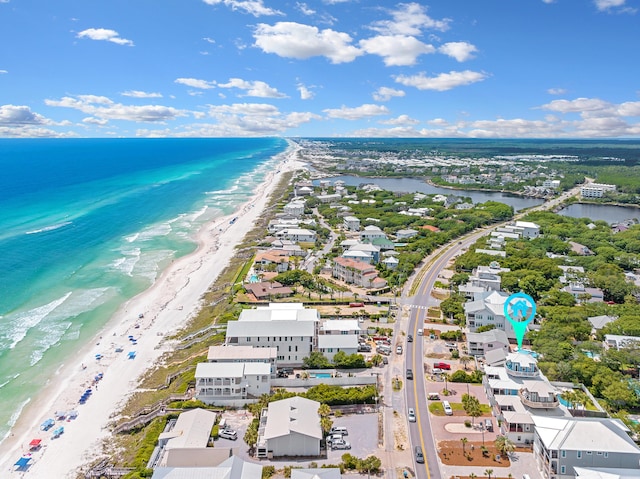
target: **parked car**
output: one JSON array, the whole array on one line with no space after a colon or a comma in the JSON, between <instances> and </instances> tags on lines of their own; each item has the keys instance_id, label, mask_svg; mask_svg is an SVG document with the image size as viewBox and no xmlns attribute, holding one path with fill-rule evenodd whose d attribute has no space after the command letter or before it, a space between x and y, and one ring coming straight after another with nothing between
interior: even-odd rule
<instances>
[{"instance_id":1,"label":"parked car","mask_svg":"<svg viewBox=\"0 0 640 479\"><path fill-rule=\"evenodd\" d=\"M348 435L348 430L346 427L342 426L333 426L330 430L330 434L339 434L344 436Z\"/></svg>"},{"instance_id":2,"label":"parked car","mask_svg":"<svg viewBox=\"0 0 640 479\"><path fill-rule=\"evenodd\" d=\"M444 371L442 369L438 368L433 368L432 371L433 374L440 374Z\"/></svg>"},{"instance_id":3,"label":"parked car","mask_svg":"<svg viewBox=\"0 0 640 479\"><path fill-rule=\"evenodd\" d=\"M371 349L371 345L364 343L360 343L358 346L358 351L361 352L371 352L372 348Z\"/></svg>"},{"instance_id":4,"label":"parked car","mask_svg":"<svg viewBox=\"0 0 640 479\"><path fill-rule=\"evenodd\" d=\"M413 408L409 408L408 411L408 418L409 422L416 422L416 417L415 412Z\"/></svg>"},{"instance_id":5,"label":"parked car","mask_svg":"<svg viewBox=\"0 0 640 479\"><path fill-rule=\"evenodd\" d=\"M448 348L453 349L457 349L458 346L457 343L451 342L446 342L445 345Z\"/></svg>"},{"instance_id":6,"label":"parked car","mask_svg":"<svg viewBox=\"0 0 640 479\"><path fill-rule=\"evenodd\" d=\"M343 435L339 434L331 434L327 436L326 441L327 445L330 447L335 442L344 440L344 439Z\"/></svg>"},{"instance_id":7,"label":"parked car","mask_svg":"<svg viewBox=\"0 0 640 479\"><path fill-rule=\"evenodd\" d=\"M221 429L223 430L219 430L218 437L233 440L237 440L238 436L236 431L231 429Z\"/></svg>"},{"instance_id":8,"label":"parked car","mask_svg":"<svg viewBox=\"0 0 640 479\"><path fill-rule=\"evenodd\" d=\"M445 414L450 416L453 415L453 411L448 401L444 401L442 402L443 406L443 409L445 413Z\"/></svg>"},{"instance_id":9,"label":"parked car","mask_svg":"<svg viewBox=\"0 0 640 479\"><path fill-rule=\"evenodd\" d=\"M397 346L396 350L396 354L401 355L403 353L403 349L401 345Z\"/></svg>"},{"instance_id":10,"label":"parked car","mask_svg":"<svg viewBox=\"0 0 640 479\"><path fill-rule=\"evenodd\" d=\"M450 364L442 362L437 362L433 364L433 368L438 368L444 370L451 370L451 368Z\"/></svg>"},{"instance_id":11,"label":"parked car","mask_svg":"<svg viewBox=\"0 0 640 479\"><path fill-rule=\"evenodd\" d=\"M406 378L409 380L413 380L413 373L412 369L407 369L406 372Z\"/></svg>"},{"instance_id":12,"label":"parked car","mask_svg":"<svg viewBox=\"0 0 640 479\"><path fill-rule=\"evenodd\" d=\"M342 440L337 440L331 443L331 449L338 450L346 450L351 449L351 445L348 441Z\"/></svg>"}]
</instances>

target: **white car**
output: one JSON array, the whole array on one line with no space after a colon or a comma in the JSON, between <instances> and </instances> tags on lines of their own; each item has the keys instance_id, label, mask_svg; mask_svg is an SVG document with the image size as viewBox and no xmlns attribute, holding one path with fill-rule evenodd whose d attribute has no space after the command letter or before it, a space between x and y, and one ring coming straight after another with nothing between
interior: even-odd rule
<instances>
[{"instance_id":1,"label":"white car","mask_svg":"<svg viewBox=\"0 0 640 479\"><path fill-rule=\"evenodd\" d=\"M416 422L416 417L415 412L413 408L409 408L408 411L408 418L409 422Z\"/></svg>"},{"instance_id":2,"label":"white car","mask_svg":"<svg viewBox=\"0 0 640 479\"><path fill-rule=\"evenodd\" d=\"M351 446L349 442L344 440L338 440L331 443L331 448L335 450L340 449L345 450L351 449Z\"/></svg>"},{"instance_id":3,"label":"white car","mask_svg":"<svg viewBox=\"0 0 640 479\"><path fill-rule=\"evenodd\" d=\"M219 431L218 435L221 439L222 438L233 440L237 440L238 436L236 431L231 429L223 429Z\"/></svg>"}]
</instances>

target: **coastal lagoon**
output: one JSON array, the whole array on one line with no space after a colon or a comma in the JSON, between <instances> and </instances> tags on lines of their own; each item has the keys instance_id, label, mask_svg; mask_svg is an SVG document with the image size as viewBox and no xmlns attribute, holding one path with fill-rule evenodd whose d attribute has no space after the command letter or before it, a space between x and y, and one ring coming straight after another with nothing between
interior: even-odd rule
<instances>
[{"instance_id":1,"label":"coastal lagoon","mask_svg":"<svg viewBox=\"0 0 640 479\"><path fill-rule=\"evenodd\" d=\"M288 145L284 139L146 139L0 140L3 174L0 178L0 377L0 440L6 436L22 410L64 365L79 360L74 356L108 321L123 303L151 286L168 264L196 249L194 234L206 223L233 212L250 198Z\"/></svg>"},{"instance_id":2,"label":"coastal lagoon","mask_svg":"<svg viewBox=\"0 0 640 479\"><path fill-rule=\"evenodd\" d=\"M575 218L588 218L594 221L600 220L612 224L618 223L628 219L635 219L640 221L640 208L634 207L617 206L601 204L574 203L558 212L558 214Z\"/></svg>"},{"instance_id":3,"label":"coastal lagoon","mask_svg":"<svg viewBox=\"0 0 640 479\"><path fill-rule=\"evenodd\" d=\"M471 198L474 203L483 203L487 201L494 201L504 203L513 207L516 212L542 204L544 200L537 198L527 197L500 192L444 188L428 184L424 180L416 178L375 178L344 175L326 178L332 182L339 180L344 181L346 185L353 186L357 186L361 184L372 183L378 185L381 189L397 192L409 193L418 192L426 194L433 194L452 195ZM319 183L318 179L315 184Z\"/></svg>"}]
</instances>

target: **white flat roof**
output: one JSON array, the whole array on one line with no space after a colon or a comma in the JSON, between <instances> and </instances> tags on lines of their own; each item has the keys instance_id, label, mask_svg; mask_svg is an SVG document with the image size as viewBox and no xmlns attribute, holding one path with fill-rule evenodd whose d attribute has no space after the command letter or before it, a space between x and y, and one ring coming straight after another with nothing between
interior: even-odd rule
<instances>
[{"instance_id":1,"label":"white flat roof","mask_svg":"<svg viewBox=\"0 0 640 479\"><path fill-rule=\"evenodd\" d=\"M263 360L268 361L277 359L277 348L273 347L258 348L258 347L242 345L237 345L235 346L210 346L208 352L208 360L212 361L236 361L245 359L248 360Z\"/></svg>"},{"instance_id":2,"label":"white flat roof","mask_svg":"<svg viewBox=\"0 0 640 479\"><path fill-rule=\"evenodd\" d=\"M167 442L166 449L191 448L206 448L209 441L211 430L218 415L214 412L199 408L190 411L181 413L178 418L173 429L169 434L173 434L175 436Z\"/></svg>"}]
</instances>

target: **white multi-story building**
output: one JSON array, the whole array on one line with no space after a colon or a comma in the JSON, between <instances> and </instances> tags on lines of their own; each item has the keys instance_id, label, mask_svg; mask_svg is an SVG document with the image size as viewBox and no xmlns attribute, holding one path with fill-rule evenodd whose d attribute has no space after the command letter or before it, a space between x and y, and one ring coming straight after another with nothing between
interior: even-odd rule
<instances>
[{"instance_id":1,"label":"white multi-story building","mask_svg":"<svg viewBox=\"0 0 640 479\"><path fill-rule=\"evenodd\" d=\"M548 180L544 180L542 185L544 188L557 189L560 187L560 180L554 180L546 179Z\"/></svg>"},{"instance_id":2,"label":"white multi-story building","mask_svg":"<svg viewBox=\"0 0 640 479\"><path fill-rule=\"evenodd\" d=\"M495 329L480 333L467 333L466 336L468 354L472 356L484 356L487 352L499 349L507 353L509 352L509 341L505 332L498 329Z\"/></svg>"},{"instance_id":3,"label":"white multi-story building","mask_svg":"<svg viewBox=\"0 0 640 479\"><path fill-rule=\"evenodd\" d=\"M540 226L535 223L531 222L523 221L515 221L515 228L521 232L521 237L529 239L538 238L540 234Z\"/></svg>"},{"instance_id":4,"label":"white multi-story building","mask_svg":"<svg viewBox=\"0 0 640 479\"><path fill-rule=\"evenodd\" d=\"M305 203L304 199L295 198L284 206L283 209L285 214L291 216L296 217L303 216L305 208Z\"/></svg>"},{"instance_id":5,"label":"white multi-story building","mask_svg":"<svg viewBox=\"0 0 640 479\"><path fill-rule=\"evenodd\" d=\"M241 405L238 401L255 400L261 395L270 393L271 385L271 364L264 362L207 362L197 364L195 376L196 384L196 398L207 404L224 405Z\"/></svg>"},{"instance_id":6,"label":"white multi-story building","mask_svg":"<svg viewBox=\"0 0 640 479\"><path fill-rule=\"evenodd\" d=\"M360 221L357 217L349 215L350 216L345 216L343 220L345 228L350 231L359 231L360 229Z\"/></svg>"},{"instance_id":7,"label":"white multi-story building","mask_svg":"<svg viewBox=\"0 0 640 479\"><path fill-rule=\"evenodd\" d=\"M616 185L595 183L591 183L581 187L580 191L583 198L600 198L604 196L605 192L615 192L617 188Z\"/></svg>"},{"instance_id":8,"label":"white multi-story building","mask_svg":"<svg viewBox=\"0 0 640 479\"><path fill-rule=\"evenodd\" d=\"M515 333L511 324L505 317L504 312L504 305L509 295L498 291L490 291L476 295L474 300L464 304L467 326L470 332L476 332L478 328L482 326L493 325L498 329L506 332L508 338L515 339Z\"/></svg>"},{"instance_id":9,"label":"white multi-story building","mask_svg":"<svg viewBox=\"0 0 640 479\"><path fill-rule=\"evenodd\" d=\"M501 433L506 436L515 444L533 444L534 438L534 422L532 417L533 413L557 416L570 416L568 410L562 406L557 396L561 392L556 389L538 369L536 360L532 355L519 352L507 354L504 366L486 366L483 382L489 401L494 413L500 422Z\"/></svg>"},{"instance_id":10,"label":"white multi-story building","mask_svg":"<svg viewBox=\"0 0 640 479\"><path fill-rule=\"evenodd\" d=\"M360 237L361 241L366 242L370 242L375 239L380 238L386 238L386 234L377 226L373 225L369 225L365 227L364 226L364 230L360 232Z\"/></svg>"},{"instance_id":11,"label":"white multi-story building","mask_svg":"<svg viewBox=\"0 0 640 479\"><path fill-rule=\"evenodd\" d=\"M402 229L397 231L396 232L396 239L398 240L402 240L409 239L417 235L419 231L412 229Z\"/></svg>"},{"instance_id":12,"label":"white multi-story building","mask_svg":"<svg viewBox=\"0 0 640 479\"><path fill-rule=\"evenodd\" d=\"M278 353L276 348L264 347L240 346L228 347L223 345L221 346L210 346L208 351L207 362L212 363L247 363L254 362L269 363L271 374L274 378L277 371L277 357Z\"/></svg>"},{"instance_id":13,"label":"white multi-story building","mask_svg":"<svg viewBox=\"0 0 640 479\"><path fill-rule=\"evenodd\" d=\"M287 228L276 232L275 234L276 238L281 239L288 240L296 242L315 242L317 236L315 231L310 230L302 228Z\"/></svg>"},{"instance_id":14,"label":"white multi-story building","mask_svg":"<svg viewBox=\"0 0 640 479\"><path fill-rule=\"evenodd\" d=\"M605 472L598 477L626 477L629 470L636 470L632 477L638 477L638 466L640 462L640 450L629 435L630 430L619 419L603 418L564 417L560 418L533 416L535 427L534 458L545 479L570 479L586 477L588 470Z\"/></svg>"},{"instance_id":15,"label":"white multi-story building","mask_svg":"<svg viewBox=\"0 0 640 479\"><path fill-rule=\"evenodd\" d=\"M301 366L304 358L317 348L317 340L320 316L317 310L305 308L302 303L272 303L267 307L261 307L241 311L238 321L229 321L227 325L226 342L228 346L242 345L260 347L276 348L278 352L277 361L280 366Z\"/></svg>"}]
</instances>

